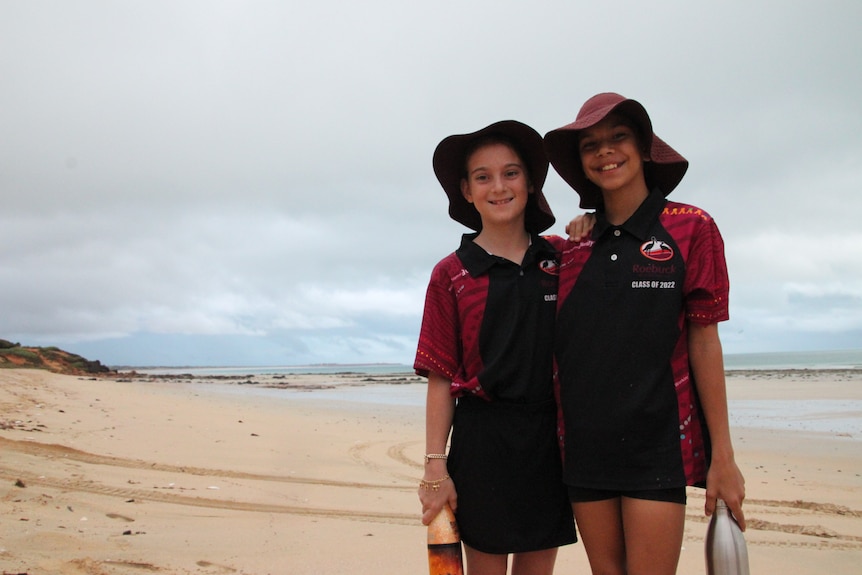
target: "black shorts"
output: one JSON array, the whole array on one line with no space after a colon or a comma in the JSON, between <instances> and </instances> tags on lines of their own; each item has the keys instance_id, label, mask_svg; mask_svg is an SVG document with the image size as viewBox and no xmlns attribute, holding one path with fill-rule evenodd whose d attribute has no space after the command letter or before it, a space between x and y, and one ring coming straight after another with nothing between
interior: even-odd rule
<instances>
[{"instance_id":1,"label":"black shorts","mask_svg":"<svg viewBox=\"0 0 862 575\"><path fill-rule=\"evenodd\" d=\"M677 503L685 505L687 500L686 491L685 487L662 489L632 490L631 491L619 490L608 490L585 488L569 486L568 491L569 498L572 503L576 503L600 501L622 497L645 500Z\"/></svg>"}]
</instances>

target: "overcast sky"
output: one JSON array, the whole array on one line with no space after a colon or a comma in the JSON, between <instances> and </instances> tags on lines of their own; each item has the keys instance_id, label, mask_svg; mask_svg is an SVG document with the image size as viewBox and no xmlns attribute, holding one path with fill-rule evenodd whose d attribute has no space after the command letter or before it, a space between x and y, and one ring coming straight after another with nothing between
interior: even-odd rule
<instances>
[{"instance_id":1,"label":"overcast sky","mask_svg":"<svg viewBox=\"0 0 862 575\"><path fill-rule=\"evenodd\" d=\"M714 216L725 239L731 282L731 320L720 327L726 353L862 348L862 4L856 0L617 1L611 5L567 0L522 2L509 0L406 2L402 0L330 1L77 1L0 0L0 337L30 345L56 345L110 365L284 365L367 362L412 363L430 269L456 247L465 229L448 218L446 198L431 169L432 150L442 138L507 118L526 122L543 134L573 120L582 102L597 92L615 91L644 103L657 133L690 160L690 170L671 198L700 206ZM576 194L552 171L544 189L559 221L549 232L562 234L564 223L579 213Z\"/></svg>"}]
</instances>

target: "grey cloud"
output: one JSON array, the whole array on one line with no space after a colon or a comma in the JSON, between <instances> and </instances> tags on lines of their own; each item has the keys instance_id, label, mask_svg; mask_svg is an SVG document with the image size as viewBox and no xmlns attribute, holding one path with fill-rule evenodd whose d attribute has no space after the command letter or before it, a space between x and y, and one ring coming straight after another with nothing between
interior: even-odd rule
<instances>
[{"instance_id":1,"label":"grey cloud","mask_svg":"<svg viewBox=\"0 0 862 575\"><path fill-rule=\"evenodd\" d=\"M862 13L858 2L834 1L789 9L784 2L729 2L707 6L672 0L655 3L624 2L613 9L548 0L527 8L516 2L441 2L428 6L381 0L368 3L198 2L5 2L0 9L0 193L0 337L37 344L61 344L107 363L263 363L358 360L411 362L426 280L434 263L455 248L464 229L447 218L445 198L430 169L431 152L440 139L508 117L528 122L542 133L573 120L581 102L597 91L614 90L644 102L660 135L685 154L693 165L674 198L699 205L716 217L726 241L733 285L726 351L760 351L782 341L793 348L823 341L816 325L830 321L834 309L854 303L861 277L856 216L862 209L859 87L857 68L862 49L855 27ZM552 172L545 189L557 215L556 234L578 212L576 195ZM829 286L840 286L850 300L829 300ZM861 329L855 318L842 328L848 337ZM792 322L802 308L810 322Z\"/></svg>"}]
</instances>

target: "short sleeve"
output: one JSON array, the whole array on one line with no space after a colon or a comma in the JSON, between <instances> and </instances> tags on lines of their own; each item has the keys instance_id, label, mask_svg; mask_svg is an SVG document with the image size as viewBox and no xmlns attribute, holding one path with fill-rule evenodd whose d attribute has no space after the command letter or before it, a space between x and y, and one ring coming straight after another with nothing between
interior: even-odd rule
<instances>
[{"instance_id":1,"label":"short sleeve","mask_svg":"<svg viewBox=\"0 0 862 575\"><path fill-rule=\"evenodd\" d=\"M459 342L460 338L457 304L446 264L448 259L440 262L433 270L426 293L425 304L414 366L415 373L427 377L430 372L436 372L450 379L454 379L461 363Z\"/></svg>"},{"instance_id":2,"label":"short sleeve","mask_svg":"<svg viewBox=\"0 0 862 575\"><path fill-rule=\"evenodd\" d=\"M709 218L703 221L695 230L686 264L685 295L687 320L704 324L715 323L729 319L729 281L726 263L723 239L713 219Z\"/></svg>"}]
</instances>

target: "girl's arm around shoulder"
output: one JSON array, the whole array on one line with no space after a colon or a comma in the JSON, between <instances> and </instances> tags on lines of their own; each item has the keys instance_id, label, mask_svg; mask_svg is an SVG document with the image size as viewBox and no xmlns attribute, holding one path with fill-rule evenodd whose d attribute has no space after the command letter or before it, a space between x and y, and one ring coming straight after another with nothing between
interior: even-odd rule
<instances>
[{"instance_id":1,"label":"girl's arm around shoulder","mask_svg":"<svg viewBox=\"0 0 862 575\"><path fill-rule=\"evenodd\" d=\"M714 512L717 497L724 500L744 531L745 522L742 506L745 495L744 478L736 463L730 434L722 350L716 323L703 324L688 322L688 336L689 358L694 380L709 431L712 447L711 461L707 476L707 483L705 511L708 516Z\"/></svg>"}]
</instances>

